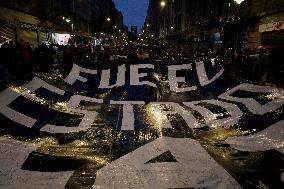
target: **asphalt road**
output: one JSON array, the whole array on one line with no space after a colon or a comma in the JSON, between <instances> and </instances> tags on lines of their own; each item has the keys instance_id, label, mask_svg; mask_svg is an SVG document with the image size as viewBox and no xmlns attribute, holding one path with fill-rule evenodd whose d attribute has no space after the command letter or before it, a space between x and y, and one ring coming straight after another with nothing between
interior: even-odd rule
<instances>
[{"instance_id":1,"label":"asphalt road","mask_svg":"<svg viewBox=\"0 0 284 189\"><path fill-rule=\"evenodd\" d=\"M117 188L244 188L284 188L284 112L284 90L275 86L259 85L255 83L241 82L228 77L218 62L191 62L158 61L133 63L115 62L109 65L74 65L69 75L64 78L53 74L35 74L33 78L3 86L0 93L0 188L104 188L108 189Z\"/></svg>"}]
</instances>

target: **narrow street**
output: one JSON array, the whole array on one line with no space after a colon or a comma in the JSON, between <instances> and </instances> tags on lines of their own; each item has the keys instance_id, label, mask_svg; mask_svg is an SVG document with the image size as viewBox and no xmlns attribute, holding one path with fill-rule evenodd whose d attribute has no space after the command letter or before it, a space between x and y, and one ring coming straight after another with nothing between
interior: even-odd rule
<instances>
[{"instance_id":1,"label":"narrow street","mask_svg":"<svg viewBox=\"0 0 284 189\"><path fill-rule=\"evenodd\" d=\"M12 0L0 0L0 189L242 189L284 189L284 0Z\"/></svg>"}]
</instances>

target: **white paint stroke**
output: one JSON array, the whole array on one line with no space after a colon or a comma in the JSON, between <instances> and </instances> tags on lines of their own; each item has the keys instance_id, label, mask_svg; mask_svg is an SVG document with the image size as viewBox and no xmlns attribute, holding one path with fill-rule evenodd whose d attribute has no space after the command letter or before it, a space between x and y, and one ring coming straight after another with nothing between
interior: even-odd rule
<instances>
[{"instance_id":1,"label":"white paint stroke","mask_svg":"<svg viewBox=\"0 0 284 189\"><path fill-rule=\"evenodd\" d=\"M249 84L244 83L239 85L228 91L220 95L219 98L231 101L243 103L248 109L248 110L254 114L259 115L263 115L269 112L271 112L279 108L283 105L284 105L284 90L282 89L275 88L268 86L261 86ZM268 95L263 97L272 100L264 105L263 105L257 102L255 99L251 98L243 98L231 96L234 92L238 91L238 90L251 92L266 93L271 93Z\"/></svg>"},{"instance_id":2,"label":"white paint stroke","mask_svg":"<svg viewBox=\"0 0 284 189\"><path fill-rule=\"evenodd\" d=\"M284 120L282 120L257 133L246 136L242 136L230 137L226 140L226 143L230 144L231 147L241 151L247 151L252 152L265 151L274 149L284 154Z\"/></svg>"},{"instance_id":3,"label":"white paint stroke","mask_svg":"<svg viewBox=\"0 0 284 189\"><path fill-rule=\"evenodd\" d=\"M197 141L187 138L179 138L161 137L152 142L145 145L109 164L98 171L97 170L96 179L92 189L102 189L115 188L119 189L126 188L143 188L147 189L182 188L228 188L232 189L241 187L232 176L215 161L201 146ZM167 151L171 152L178 162L168 162L150 163L146 164L148 161L158 156Z\"/></svg>"},{"instance_id":4,"label":"white paint stroke","mask_svg":"<svg viewBox=\"0 0 284 189\"><path fill-rule=\"evenodd\" d=\"M238 106L233 104L216 100L202 100L204 101L184 102L183 104L193 109L194 110L199 112L204 118L209 127L215 127L224 126L233 125L237 124L240 119L242 115L242 111L238 108ZM223 108L229 113L229 117L220 119L218 119L217 120L218 114L212 112L208 109L204 107L197 105L201 103L206 103L218 106Z\"/></svg>"},{"instance_id":5,"label":"white paint stroke","mask_svg":"<svg viewBox=\"0 0 284 189\"><path fill-rule=\"evenodd\" d=\"M124 65L118 66L117 78L117 82L113 85L110 85L111 70L110 69L106 70L102 70L101 79L100 83L99 88L106 89L110 89L116 87L122 86L125 85L125 81L126 81L125 77L126 73L126 68L125 63Z\"/></svg>"},{"instance_id":6,"label":"white paint stroke","mask_svg":"<svg viewBox=\"0 0 284 189\"><path fill-rule=\"evenodd\" d=\"M12 102L22 95L25 97L35 101L36 102L41 103L41 99L32 94L35 91L40 88L44 88L52 92L60 95L64 95L65 91L57 88L36 77L33 80L25 84L20 87L23 91L16 91L11 88L7 88L7 89L0 93L0 113L11 120L24 126L31 128L35 124L37 120L26 115L16 111L9 107ZM52 133L63 133L78 132L85 129L89 128L93 122L93 118L97 116L96 112L91 112L93 113L86 114L84 118L78 127L73 127L59 126L48 124L41 128L41 131ZM76 102L70 101L73 103L80 103L79 98ZM96 100L102 103L102 100ZM78 110L73 111L78 113ZM84 111L79 113L85 113Z\"/></svg>"},{"instance_id":7,"label":"white paint stroke","mask_svg":"<svg viewBox=\"0 0 284 189\"><path fill-rule=\"evenodd\" d=\"M168 66L168 76L169 80L170 90L177 93L184 92L192 91L197 89L197 87L195 86L188 87L182 88L181 89L178 85L178 83L183 83L185 82L185 78L183 77L177 77L177 71L180 70L192 70L192 65L190 64L184 64L182 65L174 65Z\"/></svg>"},{"instance_id":8,"label":"white paint stroke","mask_svg":"<svg viewBox=\"0 0 284 189\"><path fill-rule=\"evenodd\" d=\"M87 79L83 77L80 76L80 74L81 72L90 74L94 75L97 74L97 70L92 70L84 68L81 67L75 64L73 64L73 67L71 71L68 76L64 79L65 82L72 85L73 84L78 80L79 81L83 82L87 82Z\"/></svg>"},{"instance_id":9,"label":"white paint stroke","mask_svg":"<svg viewBox=\"0 0 284 189\"><path fill-rule=\"evenodd\" d=\"M23 125L30 128L34 125L37 120L20 113L10 108L9 105L10 104L19 97L22 95L17 92L16 92L10 88L8 88L6 89L0 93L0 113L2 114L9 119L15 122ZM34 79L30 82L28 83L33 83Z\"/></svg>"},{"instance_id":10,"label":"white paint stroke","mask_svg":"<svg viewBox=\"0 0 284 189\"><path fill-rule=\"evenodd\" d=\"M80 126L74 127L75 126L70 127L64 126L60 126L56 125L48 124L41 128L40 131L51 133L64 133L62 134L68 133L72 133L73 131L73 133L82 131L88 129L90 124L89 123L85 123L83 124L78 125Z\"/></svg>"},{"instance_id":11,"label":"white paint stroke","mask_svg":"<svg viewBox=\"0 0 284 189\"><path fill-rule=\"evenodd\" d=\"M139 70L144 68L145 69L154 69L154 65L150 64L136 64L134 65L130 65L130 85L137 86L148 85L157 88L156 84L153 83L149 81L140 81L141 78L146 77L147 79L148 74L146 73L139 73Z\"/></svg>"},{"instance_id":12,"label":"white paint stroke","mask_svg":"<svg viewBox=\"0 0 284 189\"><path fill-rule=\"evenodd\" d=\"M29 188L44 189L56 188L57 189L64 189L66 184L68 180L72 175L74 171L58 172L46 172L32 171L22 170L21 167L30 153L37 149L38 145L21 142L18 141L8 140L0 136L0 188L11 189L25 189Z\"/></svg>"},{"instance_id":13,"label":"white paint stroke","mask_svg":"<svg viewBox=\"0 0 284 189\"><path fill-rule=\"evenodd\" d=\"M133 124L135 123L134 112L133 105L143 105L146 103L143 101L115 101L111 100L110 103L110 104L123 105L123 112L122 117L121 130L134 130L135 125Z\"/></svg>"},{"instance_id":14,"label":"white paint stroke","mask_svg":"<svg viewBox=\"0 0 284 189\"><path fill-rule=\"evenodd\" d=\"M44 88L55 93L60 95L64 95L65 91L62 90L55 87L36 77L33 80L27 83L20 87L18 87L24 89L23 94L22 94L16 91L12 90L12 88L8 88L2 92L0 94L0 113L4 115L6 117L15 122L30 128L35 124L37 120L14 110L8 106L12 103L12 102L22 95L25 97L28 97L35 101L39 102L38 98L30 94L40 88Z\"/></svg>"},{"instance_id":15,"label":"white paint stroke","mask_svg":"<svg viewBox=\"0 0 284 189\"><path fill-rule=\"evenodd\" d=\"M27 83L22 86L24 88L25 88L31 92L35 92L36 90L40 88L44 88L52 92L60 95L64 95L65 93L65 91L56 87L53 86L44 81L37 77L34 77L32 81Z\"/></svg>"},{"instance_id":16,"label":"white paint stroke","mask_svg":"<svg viewBox=\"0 0 284 189\"><path fill-rule=\"evenodd\" d=\"M68 111L84 114L84 116L82 120L79 125L79 129L84 128L90 128L97 117L98 116L98 112L94 111L84 110L79 107L81 101L91 102L96 103L102 104L103 103L103 99L98 99L84 96L78 95L73 95L69 101L68 100L67 107Z\"/></svg>"},{"instance_id":17,"label":"white paint stroke","mask_svg":"<svg viewBox=\"0 0 284 189\"><path fill-rule=\"evenodd\" d=\"M200 84L202 85L200 86L204 86L207 85L211 83L217 79L223 74L224 70L223 67L212 79L208 79L207 73L205 67L204 62L202 61L197 61L196 64L196 69Z\"/></svg>"},{"instance_id":18,"label":"white paint stroke","mask_svg":"<svg viewBox=\"0 0 284 189\"><path fill-rule=\"evenodd\" d=\"M169 104L165 102L166 103L156 102L151 102L149 105L150 114L152 114L154 121L159 128L170 129L172 129L173 128L170 121L167 116L168 115L172 115L177 113L176 111L172 110L163 110L162 104L163 105L169 105Z\"/></svg>"}]
</instances>

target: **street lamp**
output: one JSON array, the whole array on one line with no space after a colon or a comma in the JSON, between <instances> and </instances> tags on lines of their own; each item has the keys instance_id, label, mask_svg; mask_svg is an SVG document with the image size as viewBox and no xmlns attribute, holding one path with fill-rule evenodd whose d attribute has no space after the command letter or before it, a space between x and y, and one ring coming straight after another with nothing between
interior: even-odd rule
<instances>
[{"instance_id":1,"label":"street lamp","mask_svg":"<svg viewBox=\"0 0 284 189\"><path fill-rule=\"evenodd\" d=\"M111 18L109 17L106 18L107 22L111 22Z\"/></svg>"},{"instance_id":2,"label":"street lamp","mask_svg":"<svg viewBox=\"0 0 284 189\"><path fill-rule=\"evenodd\" d=\"M75 43L75 26L76 28L75 23L76 23L75 20L75 13L76 15L75 11L76 13L75 6L76 8L75 4L75 0L72 0L72 8L73 12L72 19L72 38Z\"/></svg>"},{"instance_id":3,"label":"street lamp","mask_svg":"<svg viewBox=\"0 0 284 189\"><path fill-rule=\"evenodd\" d=\"M160 6L163 8L165 8L167 5L167 9L166 24L166 39L168 42L169 34L169 30L171 29L169 29L170 13L170 4L169 0L163 0L160 2ZM174 2L174 0L171 1Z\"/></svg>"},{"instance_id":4,"label":"street lamp","mask_svg":"<svg viewBox=\"0 0 284 189\"><path fill-rule=\"evenodd\" d=\"M72 20L70 19L69 19L64 20L68 23Z\"/></svg>"},{"instance_id":5,"label":"street lamp","mask_svg":"<svg viewBox=\"0 0 284 189\"><path fill-rule=\"evenodd\" d=\"M63 16L62 15L62 20L63 20L67 23L68 23L72 21L71 25L73 37L74 35L74 25L73 21L69 18L67 18Z\"/></svg>"},{"instance_id":6,"label":"street lamp","mask_svg":"<svg viewBox=\"0 0 284 189\"><path fill-rule=\"evenodd\" d=\"M228 36L227 35L231 32L228 32L229 24L230 24L229 21L230 12L231 4L232 0L226 0L228 1L227 5L226 20L225 18L224 29L224 37L225 35L224 40L225 42L228 38ZM234 0L234 2L235 2L239 5L245 0ZM224 41L222 44L223 45L225 45Z\"/></svg>"},{"instance_id":7,"label":"street lamp","mask_svg":"<svg viewBox=\"0 0 284 189\"><path fill-rule=\"evenodd\" d=\"M166 1L161 1L160 4L160 5L163 9L166 5Z\"/></svg>"},{"instance_id":8,"label":"street lamp","mask_svg":"<svg viewBox=\"0 0 284 189\"><path fill-rule=\"evenodd\" d=\"M244 0L236 0L234 1L238 4L241 4Z\"/></svg>"}]
</instances>

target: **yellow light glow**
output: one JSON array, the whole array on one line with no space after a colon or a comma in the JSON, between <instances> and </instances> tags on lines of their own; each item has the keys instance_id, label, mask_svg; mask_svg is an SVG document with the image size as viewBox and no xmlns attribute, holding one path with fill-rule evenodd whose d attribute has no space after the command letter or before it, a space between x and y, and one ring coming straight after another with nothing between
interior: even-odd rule
<instances>
[{"instance_id":1,"label":"yellow light glow","mask_svg":"<svg viewBox=\"0 0 284 189\"><path fill-rule=\"evenodd\" d=\"M166 2L165 1L161 1L160 4L163 9L166 5Z\"/></svg>"}]
</instances>

